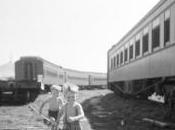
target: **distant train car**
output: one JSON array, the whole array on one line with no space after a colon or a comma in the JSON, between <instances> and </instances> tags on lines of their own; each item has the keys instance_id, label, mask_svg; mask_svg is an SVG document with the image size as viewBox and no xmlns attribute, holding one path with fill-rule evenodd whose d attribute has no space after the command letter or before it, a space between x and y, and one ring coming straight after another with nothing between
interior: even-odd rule
<instances>
[{"instance_id":1,"label":"distant train car","mask_svg":"<svg viewBox=\"0 0 175 130\"><path fill-rule=\"evenodd\" d=\"M107 77L108 87L114 91L118 94L123 94L139 96L143 96L147 97L155 91L157 93L165 96L165 100L169 100L167 95L171 95L172 91L174 90L175 82L175 57L174 59L175 53L175 0L162 0L137 24L116 44L108 51L108 70Z\"/></svg>"},{"instance_id":2,"label":"distant train car","mask_svg":"<svg viewBox=\"0 0 175 130\"><path fill-rule=\"evenodd\" d=\"M59 85L64 83L64 72L62 68L62 67L59 66L45 60L39 57L21 57L21 59L20 60L16 62L15 67L15 77L16 81L37 81L39 77L42 78L42 83L47 84L45 85L50 85L54 84Z\"/></svg>"},{"instance_id":3,"label":"distant train car","mask_svg":"<svg viewBox=\"0 0 175 130\"><path fill-rule=\"evenodd\" d=\"M28 99L35 97L39 92L41 88L41 82L47 88L45 89L49 89L49 85L50 86L53 84L61 85L64 81L64 73L62 67L58 66L43 59L39 57L21 57L20 60L16 61L15 66L15 78L18 89L16 89L16 93L18 93L18 95L26 95Z\"/></svg>"},{"instance_id":4,"label":"distant train car","mask_svg":"<svg viewBox=\"0 0 175 130\"><path fill-rule=\"evenodd\" d=\"M43 74L42 72L43 78L43 83L49 85L54 85L52 84L58 85L62 85L65 81L64 72L63 68L59 66L49 62L45 60L43 62Z\"/></svg>"},{"instance_id":5,"label":"distant train car","mask_svg":"<svg viewBox=\"0 0 175 130\"><path fill-rule=\"evenodd\" d=\"M77 85L81 88L80 89L92 88L93 89L94 87L98 87L105 88L106 85L107 87L107 81L106 79L107 77L105 73L101 73L89 72L74 70L64 68L65 75L66 79L66 82L69 82Z\"/></svg>"},{"instance_id":6,"label":"distant train car","mask_svg":"<svg viewBox=\"0 0 175 130\"><path fill-rule=\"evenodd\" d=\"M88 86L89 84L89 76L87 72L86 72L75 70L64 68L66 82L69 82L77 85L81 87Z\"/></svg>"},{"instance_id":7,"label":"distant train car","mask_svg":"<svg viewBox=\"0 0 175 130\"><path fill-rule=\"evenodd\" d=\"M90 73L89 76L89 86L93 87L97 87L97 88L101 87L102 88L106 88L107 86L107 77L105 73Z\"/></svg>"}]
</instances>

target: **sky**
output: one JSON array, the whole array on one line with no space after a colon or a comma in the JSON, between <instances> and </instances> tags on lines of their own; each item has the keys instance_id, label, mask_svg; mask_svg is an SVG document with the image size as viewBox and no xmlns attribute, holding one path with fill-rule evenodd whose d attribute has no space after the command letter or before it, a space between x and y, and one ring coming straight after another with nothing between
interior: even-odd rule
<instances>
[{"instance_id":1,"label":"sky","mask_svg":"<svg viewBox=\"0 0 175 130\"><path fill-rule=\"evenodd\" d=\"M0 65L4 64L10 61L14 62L22 56L39 56L51 62L64 67L84 71L107 72L107 51L115 44L151 9L160 0L0 0Z\"/></svg>"}]
</instances>

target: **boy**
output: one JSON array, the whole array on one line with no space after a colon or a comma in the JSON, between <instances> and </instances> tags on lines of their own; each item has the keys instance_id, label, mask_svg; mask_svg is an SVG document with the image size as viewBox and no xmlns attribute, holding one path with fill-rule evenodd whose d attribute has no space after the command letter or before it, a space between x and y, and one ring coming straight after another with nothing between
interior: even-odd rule
<instances>
[{"instance_id":1,"label":"boy","mask_svg":"<svg viewBox=\"0 0 175 130\"><path fill-rule=\"evenodd\" d=\"M59 94L61 91L61 87L56 85L52 85L51 90L51 94L52 96L43 102L40 108L39 112L41 113L43 108L46 103L50 104L49 105L48 114L49 118L54 118L54 120L57 120L57 114L61 108L63 104L63 102L61 98L58 96L60 96Z\"/></svg>"},{"instance_id":2,"label":"boy","mask_svg":"<svg viewBox=\"0 0 175 130\"><path fill-rule=\"evenodd\" d=\"M66 95L67 103L64 105L63 106L58 114L58 117L55 125L58 125L59 123L59 121L62 115L64 114L64 119L63 130L81 130L80 120L83 118L84 118L84 112L80 103L77 102L76 99L78 91L78 87L74 85L70 84L67 84L68 88L67 86Z\"/></svg>"}]
</instances>

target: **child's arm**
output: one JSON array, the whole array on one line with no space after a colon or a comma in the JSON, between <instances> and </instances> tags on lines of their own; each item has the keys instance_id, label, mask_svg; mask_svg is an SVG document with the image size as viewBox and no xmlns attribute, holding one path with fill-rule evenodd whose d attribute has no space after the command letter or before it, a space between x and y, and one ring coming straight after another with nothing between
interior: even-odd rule
<instances>
[{"instance_id":1,"label":"child's arm","mask_svg":"<svg viewBox=\"0 0 175 130\"><path fill-rule=\"evenodd\" d=\"M48 99L44 101L41 105L39 111L41 113L43 108L45 104L49 102L50 99Z\"/></svg>"},{"instance_id":2,"label":"child's arm","mask_svg":"<svg viewBox=\"0 0 175 130\"><path fill-rule=\"evenodd\" d=\"M62 99L61 98L57 98L59 105L59 109L60 111L63 105L64 104Z\"/></svg>"},{"instance_id":3,"label":"child's arm","mask_svg":"<svg viewBox=\"0 0 175 130\"><path fill-rule=\"evenodd\" d=\"M68 117L70 118L70 122L77 121L78 121L83 118L84 118L84 112L82 107L81 104L78 104L76 108L78 113L78 115L73 117Z\"/></svg>"},{"instance_id":4,"label":"child's arm","mask_svg":"<svg viewBox=\"0 0 175 130\"><path fill-rule=\"evenodd\" d=\"M56 125L59 125L60 118L61 118L64 112L65 106L66 105L62 106L59 112L58 113L57 120L56 121Z\"/></svg>"}]
</instances>

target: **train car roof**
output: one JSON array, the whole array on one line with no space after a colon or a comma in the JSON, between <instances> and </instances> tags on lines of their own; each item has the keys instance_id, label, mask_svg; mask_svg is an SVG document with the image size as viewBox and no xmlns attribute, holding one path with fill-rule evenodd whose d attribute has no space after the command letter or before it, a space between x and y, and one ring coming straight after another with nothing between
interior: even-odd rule
<instances>
[{"instance_id":1,"label":"train car roof","mask_svg":"<svg viewBox=\"0 0 175 130\"><path fill-rule=\"evenodd\" d=\"M83 73L93 74L97 74L106 75L106 73L99 72L95 72L85 71L75 70L73 69L63 68L66 72L66 70L69 71Z\"/></svg>"},{"instance_id":2,"label":"train car roof","mask_svg":"<svg viewBox=\"0 0 175 130\"><path fill-rule=\"evenodd\" d=\"M24 56L20 57L21 60L30 59L35 59L43 61L58 67L61 68L63 67L61 66L60 66L51 62L44 59L38 56Z\"/></svg>"},{"instance_id":3,"label":"train car roof","mask_svg":"<svg viewBox=\"0 0 175 130\"><path fill-rule=\"evenodd\" d=\"M108 50L108 52L112 50L113 48L121 43L133 30L139 26L140 26L140 25L144 20L145 22L145 18L146 19L152 14L163 4L168 0L160 0L146 15L134 26L131 30L126 33L126 35L123 35L125 36L121 39Z\"/></svg>"}]
</instances>

